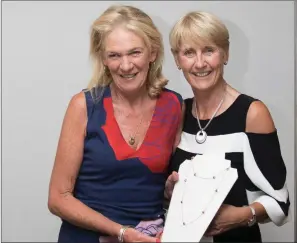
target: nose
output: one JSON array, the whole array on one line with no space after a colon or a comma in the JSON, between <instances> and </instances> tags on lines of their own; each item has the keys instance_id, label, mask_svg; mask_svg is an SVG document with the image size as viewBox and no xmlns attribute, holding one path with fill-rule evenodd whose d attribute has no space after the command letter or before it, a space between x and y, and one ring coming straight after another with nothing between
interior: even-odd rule
<instances>
[{"instance_id":1,"label":"nose","mask_svg":"<svg viewBox=\"0 0 297 243\"><path fill-rule=\"evenodd\" d=\"M198 53L196 57L195 66L197 69L201 69L205 67L206 63L205 65L205 61L204 56L199 53Z\"/></svg>"},{"instance_id":2,"label":"nose","mask_svg":"<svg viewBox=\"0 0 297 243\"><path fill-rule=\"evenodd\" d=\"M133 67L133 65L127 56L123 56L120 64L120 69L125 72L126 72L130 71Z\"/></svg>"}]
</instances>

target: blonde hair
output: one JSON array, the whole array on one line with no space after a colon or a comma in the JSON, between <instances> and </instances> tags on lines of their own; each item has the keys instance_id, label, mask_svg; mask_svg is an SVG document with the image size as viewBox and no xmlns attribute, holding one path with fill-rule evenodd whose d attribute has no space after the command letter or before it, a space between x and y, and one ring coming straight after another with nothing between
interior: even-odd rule
<instances>
[{"instance_id":1,"label":"blonde hair","mask_svg":"<svg viewBox=\"0 0 297 243\"><path fill-rule=\"evenodd\" d=\"M197 11L190 12L184 16L175 24L170 33L170 42L171 48L173 52L178 52L182 42L191 42L198 45L207 44L211 43L222 49L226 54L228 54L229 48L229 34L228 30L224 24L215 16L209 13L205 12Z\"/></svg>"},{"instance_id":2,"label":"blonde hair","mask_svg":"<svg viewBox=\"0 0 297 243\"><path fill-rule=\"evenodd\" d=\"M103 55L105 38L114 28L120 25L124 25L128 30L132 31L144 40L144 42L150 52L154 50L157 54L155 62L151 63L148 74L147 86L148 92L151 97L155 97L159 95L168 82L162 74L162 68L164 56L164 49L162 36L150 17L140 9L130 6L115 5L108 8L99 18L95 20L91 27L90 48L90 56L93 62L93 74L90 83L87 85L89 90L95 87L104 87L112 82L111 78L103 63Z\"/></svg>"}]
</instances>

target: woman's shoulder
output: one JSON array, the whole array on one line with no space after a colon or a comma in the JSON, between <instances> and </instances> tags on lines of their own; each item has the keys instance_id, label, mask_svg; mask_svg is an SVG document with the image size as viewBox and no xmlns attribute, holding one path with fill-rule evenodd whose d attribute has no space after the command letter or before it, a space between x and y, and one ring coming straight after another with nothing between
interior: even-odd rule
<instances>
[{"instance_id":1,"label":"woman's shoulder","mask_svg":"<svg viewBox=\"0 0 297 243\"><path fill-rule=\"evenodd\" d=\"M269 133L275 131L275 126L272 117L268 108L263 102L259 100L254 100L256 101L252 102L248 110L246 124L246 130L247 132L260 133Z\"/></svg>"},{"instance_id":2,"label":"woman's shoulder","mask_svg":"<svg viewBox=\"0 0 297 243\"><path fill-rule=\"evenodd\" d=\"M234 102L236 105L237 110L239 109L243 109L246 114L246 132L259 133L269 133L275 131L275 129L272 117L267 106L259 99L250 95L242 93L239 93L237 97Z\"/></svg>"},{"instance_id":3,"label":"woman's shoulder","mask_svg":"<svg viewBox=\"0 0 297 243\"><path fill-rule=\"evenodd\" d=\"M77 93L72 96L70 101L69 104L70 107L73 107L79 111L85 110L86 108L86 101L85 92L83 91L81 91Z\"/></svg>"},{"instance_id":4,"label":"woman's shoulder","mask_svg":"<svg viewBox=\"0 0 297 243\"><path fill-rule=\"evenodd\" d=\"M169 96L172 97L177 101L178 101L181 107L182 107L183 102L183 98L181 94L171 89L165 88L164 87L162 93L164 94L168 94L165 96Z\"/></svg>"}]
</instances>

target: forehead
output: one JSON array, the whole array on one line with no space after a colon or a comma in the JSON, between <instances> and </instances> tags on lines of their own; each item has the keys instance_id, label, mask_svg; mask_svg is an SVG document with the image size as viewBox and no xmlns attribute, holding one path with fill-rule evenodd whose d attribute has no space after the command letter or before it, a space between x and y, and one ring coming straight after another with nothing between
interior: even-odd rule
<instances>
[{"instance_id":1,"label":"forehead","mask_svg":"<svg viewBox=\"0 0 297 243\"><path fill-rule=\"evenodd\" d=\"M137 48L144 48L146 47L143 39L138 35L131 31L126 29L123 27L119 27L115 29L106 37L105 42L105 51L110 52L122 52Z\"/></svg>"},{"instance_id":2,"label":"forehead","mask_svg":"<svg viewBox=\"0 0 297 243\"><path fill-rule=\"evenodd\" d=\"M179 49L183 50L186 49L196 49L194 50L204 49L206 47L212 47L216 49L218 49L218 48L215 44L211 42L205 41L199 40L201 41L196 40L198 41L193 42L195 41L188 42L190 41L182 41L180 42Z\"/></svg>"}]
</instances>

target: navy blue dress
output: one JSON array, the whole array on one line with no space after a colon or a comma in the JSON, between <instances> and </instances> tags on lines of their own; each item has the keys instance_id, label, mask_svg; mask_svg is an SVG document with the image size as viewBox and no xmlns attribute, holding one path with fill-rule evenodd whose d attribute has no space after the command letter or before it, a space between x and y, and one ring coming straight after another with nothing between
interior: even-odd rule
<instances>
[{"instance_id":1,"label":"navy blue dress","mask_svg":"<svg viewBox=\"0 0 297 243\"><path fill-rule=\"evenodd\" d=\"M94 102L89 91L85 92L88 114L87 134L84 143L84 150L83 159L74 190L74 196L83 203L112 220L120 224L136 226L141 220L152 220L164 217L163 200L164 187L168 172L168 165L181 116L182 99L180 95L172 91L165 89L157 100L156 107L149 128L142 144L139 149L135 150L128 145L124 139L114 116L110 88L106 86L102 98L98 103ZM84 229L63 220L60 231L58 243L98 243L102 233Z\"/></svg>"}]
</instances>

